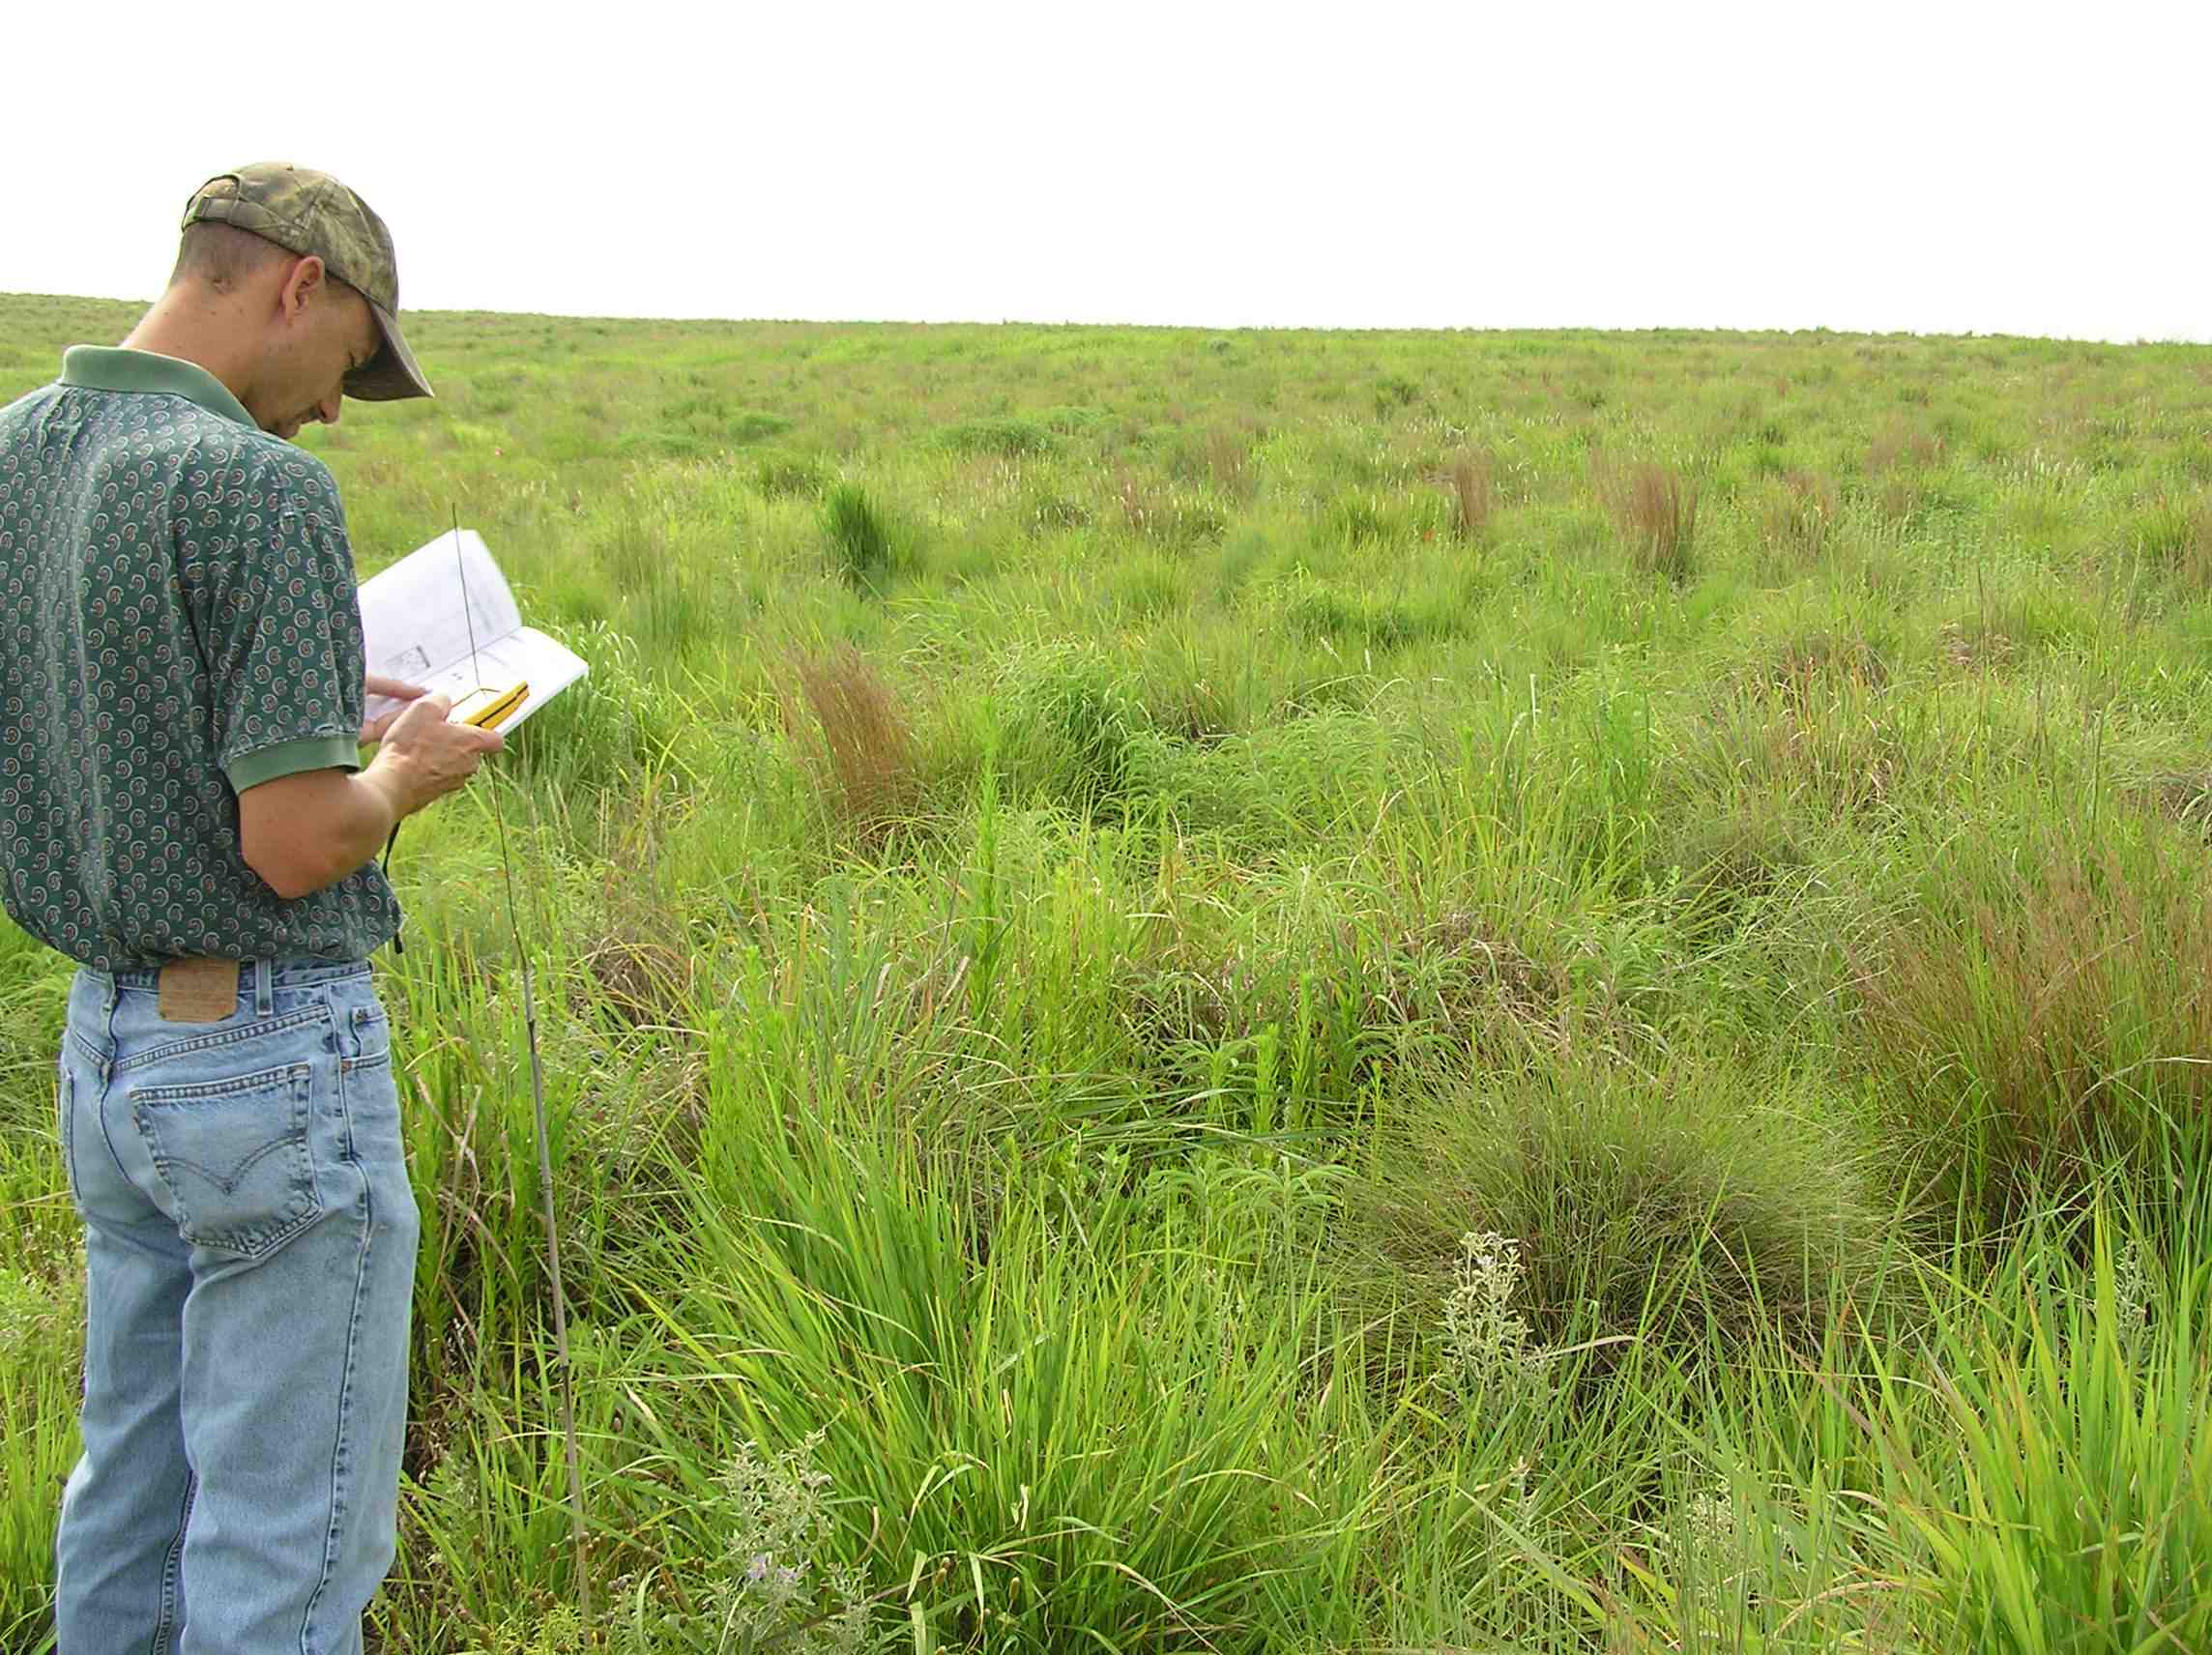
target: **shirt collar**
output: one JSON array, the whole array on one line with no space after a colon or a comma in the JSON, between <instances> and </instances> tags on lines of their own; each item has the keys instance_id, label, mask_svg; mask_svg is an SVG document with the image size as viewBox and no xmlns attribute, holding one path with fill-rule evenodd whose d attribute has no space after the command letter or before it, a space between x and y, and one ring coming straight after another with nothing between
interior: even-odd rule
<instances>
[{"instance_id":1,"label":"shirt collar","mask_svg":"<svg viewBox=\"0 0 2212 1655\"><path fill-rule=\"evenodd\" d=\"M65 351L61 382L70 386L124 392L176 394L211 413L253 428L255 421L223 384L199 364L167 356L129 348L77 345Z\"/></svg>"}]
</instances>

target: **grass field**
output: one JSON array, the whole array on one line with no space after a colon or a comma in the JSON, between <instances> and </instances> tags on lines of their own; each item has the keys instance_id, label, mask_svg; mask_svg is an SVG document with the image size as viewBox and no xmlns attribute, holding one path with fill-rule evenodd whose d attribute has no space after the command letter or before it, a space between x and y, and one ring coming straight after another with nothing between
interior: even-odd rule
<instances>
[{"instance_id":1,"label":"grass field","mask_svg":"<svg viewBox=\"0 0 2212 1655\"><path fill-rule=\"evenodd\" d=\"M410 945L378 969L395 1021L424 1233L400 1559L372 1618L386 1651L953 1650L2212 1651L2212 354L2200 348L1818 334L1353 334L1050 328L657 324L426 314L409 325L439 399L367 408L305 438L339 478L364 574L459 520L483 532L533 618L591 659L592 679L523 731L489 779L409 828L395 859ZM0 945L0 1645L42 1650L56 1490L71 1462L81 1265L49 1118L66 966L10 931ZM577 1618L519 996L490 806L504 801L537 979L568 1269L596 1625ZM133 306L0 298L0 399L49 379L65 343L119 339Z\"/></svg>"}]
</instances>

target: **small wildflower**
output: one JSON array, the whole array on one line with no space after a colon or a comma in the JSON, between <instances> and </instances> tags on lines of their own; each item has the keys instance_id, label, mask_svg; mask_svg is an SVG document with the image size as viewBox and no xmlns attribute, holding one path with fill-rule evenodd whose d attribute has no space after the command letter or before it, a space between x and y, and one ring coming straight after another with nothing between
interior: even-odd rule
<instances>
[{"instance_id":1,"label":"small wildflower","mask_svg":"<svg viewBox=\"0 0 2212 1655\"><path fill-rule=\"evenodd\" d=\"M815 1432L795 1448L765 1457L753 1442L744 1443L722 1474L713 1512L726 1525L723 1572L710 1583L720 1651L743 1651L772 1645L803 1655L840 1655L865 1646L869 1607L859 1571L822 1563L819 1557L836 1527L827 1506L830 1475L814 1467L813 1457L824 1437Z\"/></svg>"},{"instance_id":2,"label":"small wildflower","mask_svg":"<svg viewBox=\"0 0 2212 1655\"><path fill-rule=\"evenodd\" d=\"M1502 1379L1529 1372L1534 1358L1528 1324L1510 1308L1525 1270L1518 1241L1491 1232L1466 1234L1461 1239L1462 1252L1444 1306L1445 1356L1455 1370L1476 1388L1488 1388Z\"/></svg>"},{"instance_id":3,"label":"small wildflower","mask_svg":"<svg viewBox=\"0 0 2212 1655\"><path fill-rule=\"evenodd\" d=\"M52 1329L58 1318L56 1305L28 1273L0 1268L0 1360L13 1361L17 1354Z\"/></svg>"},{"instance_id":4,"label":"small wildflower","mask_svg":"<svg viewBox=\"0 0 2212 1655\"><path fill-rule=\"evenodd\" d=\"M1733 1542L1735 1527L1732 1504L1725 1491L1713 1490L1693 1495L1684 1503L1681 1514L1681 1525L1685 1541L1702 1549L1715 1549Z\"/></svg>"},{"instance_id":5,"label":"small wildflower","mask_svg":"<svg viewBox=\"0 0 2212 1655\"><path fill-rule=\"evenodd\" d=\"M1531 1464L1527 1454L1517 1458L1509 1473L1512 1497L1512 1508L1517 1520L1526 1524L1533 1514L1529 1485Z\"/></svg>"},{"instance_id":6,"label":"small wildflower","mask_svg":"<svg viewBox=\"0 0 2212 1655\"><path fill-rule=\"evenodd\" d=\"M2132 1342L2141 1335L2147 1325L2150 1293L2139 1244L2131 1240L2121 1249L2114 1262L2114 1311L2118 1333L2123 1341Z\"/></svg>"},{"instance_id":7,"label":"small wildflower","mask_svg":"<svg viewBox=\"0 0 2212 1655\"><path fill-rule=\"evenodd\" d=\"M1731 1495L1718 1487L1691 1494L1675 1509L1673 1524L1659 1535L1659 1549L1684 1588L1695 1582L1702 1591L1714 1591L1742 1579L1746 1562Z\"/></svg>"}]
</instances>

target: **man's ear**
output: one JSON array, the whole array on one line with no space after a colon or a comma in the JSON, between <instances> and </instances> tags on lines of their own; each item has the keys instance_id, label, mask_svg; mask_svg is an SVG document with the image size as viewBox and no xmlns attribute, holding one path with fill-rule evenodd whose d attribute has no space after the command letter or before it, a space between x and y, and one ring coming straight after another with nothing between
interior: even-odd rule
<instances>
[{"instance_id":1,"label":"man's ear","mask_svg":"<svg viewBox=\"0 0 2212 1655\"><path fill-rule=\"evenodd\" d=\"M324 263L317 254L300 256L285 268L278 293L279 310L285 319L290 320L303 313L310 302L319 297L326 278Z\"/></svg>"}]
</instances>

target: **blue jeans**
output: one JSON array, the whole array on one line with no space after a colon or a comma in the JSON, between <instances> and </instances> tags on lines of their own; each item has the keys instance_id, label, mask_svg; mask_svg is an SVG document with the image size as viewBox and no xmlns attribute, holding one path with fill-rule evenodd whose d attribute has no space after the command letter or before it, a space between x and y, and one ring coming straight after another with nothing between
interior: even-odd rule
<instances>
[{"instance_id":1,"label":"blue jeans","mask_svg":"<svg viewBox=\"0 0 2212 1655\"><path fill-rule=\"evenodd\" d=\"M232 1011L215 1022L163 1021L153 972L77 973L60 1060L59 1123L73 1195L86 1228L88 1309L81 1457L65 1489L57 1551L58 1655L349 1655L362 1649L361 1614L393 1561L418 1216L404 1161L387 1023L364 963L247 962Z\"/></svg>"}]
</instances>

